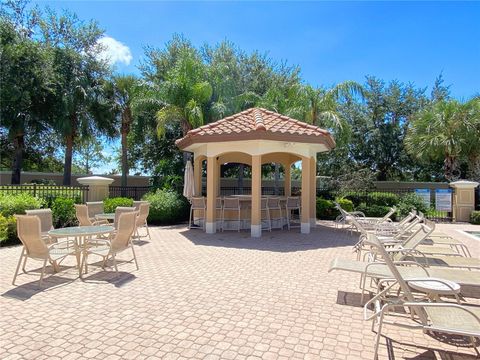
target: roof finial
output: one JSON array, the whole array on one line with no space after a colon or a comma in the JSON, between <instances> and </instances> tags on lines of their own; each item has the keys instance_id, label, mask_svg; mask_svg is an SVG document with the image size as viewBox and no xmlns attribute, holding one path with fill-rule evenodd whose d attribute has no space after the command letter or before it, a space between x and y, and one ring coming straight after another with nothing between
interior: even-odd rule
<instances>
[{"instance_id":1,"label":"roof finial","mask_svg":"<svg viewBox=\"0 0 480 360\"><path fill-rule=\"evenodd\" d=\"M255 130L266 131L266 129L261 113L258 109L254 109L255 126Z\"/></svg>"}]
</instances>

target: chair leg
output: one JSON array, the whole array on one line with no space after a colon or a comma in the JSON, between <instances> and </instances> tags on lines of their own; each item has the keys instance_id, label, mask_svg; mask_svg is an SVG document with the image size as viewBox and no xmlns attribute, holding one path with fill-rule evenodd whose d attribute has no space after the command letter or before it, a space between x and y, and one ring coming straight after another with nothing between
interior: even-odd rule
<instances>
[{"instance_id":1,"label":"chair leg","mask_svg":"<svg viewBox=\"0 0 480 360\"><path fill-rule=\"evenodd\" d=\"M25 273L27 273L26 268L26 264L28 256L25 256L23 263L22 270ZM26 255L25 254L25 249L23 249L22 254Z\"/></svg>"},{"instance_id":2,"label":"chair leg","mask_svg":"<svg viewBox=\"0 0 480 360\"><path fill-rule=\"evenodd\" d=\"M40 277L39 284L40 286L42 283L46 267L47 261L49 259L45 259L43 263L43 264Z\"/></svg>"},{"instance_id":3,"label":"chair leg","mask_svg":"<svg viewBox=\"0 0 480 360\"><path fill-rule=\"evenodd\" d=\"M116 254L112 253L112 257L114 266L116 272L118 273L118 269L116 260L115 255Z\"/></svg>"},{"instance_id":4,"label":"chair leg","mask_svg":"<svg viewBox=\"0 0 480 360\"><path fill-rule=\"evenodd\" d=\"M17 265L15 273L13 278L12 285L15 285L15 281L17 276L18 276L19 269L22 262L24 255L26 260L25 252L25 248L23 248ZM25 264L25 261L24 262Z\"/></svg>"},{"instance_id":5,"label":"chair leg","mask_svg":"<svg viewBox=\"0 0 480 360\"><path fill-rule=\"evenodd\" d=\"M135 262L136 268L138 271L139 269L139 268L135 252L133 244L130 244L131 248L132 248L133 258Z\"/></svg>"},{"instance_id":6,"label":"chair leg","mask_svg":"<svg viewBox=\"0 0 480 360\"><path fill-rule=\"evenodd\" d=\"M238 232L240 232L241 228L241 212L239 208L238 213Z\"/></svg>"},{"instance_id":7,"label":"chair leg","mask_svg":"<svg viewBox=\"0 0 480 360\"><path fill-rule=\"evenodd\" d=\"M290 212L288 208L286 208L286 213L287 227L289 231L290 229Z\"/></svg>"},{"instance_id":8,"label":"chair leg","mask_svg":"<svg viewBox=\"0 0 480 360\"><path fill-rule=\"evenodd\" d=\"M148 236L150 241L151 241L151 236L150 234L148 225L146 221L145 222L145 226L147 233Z\"/></svg>"}]
</instances>

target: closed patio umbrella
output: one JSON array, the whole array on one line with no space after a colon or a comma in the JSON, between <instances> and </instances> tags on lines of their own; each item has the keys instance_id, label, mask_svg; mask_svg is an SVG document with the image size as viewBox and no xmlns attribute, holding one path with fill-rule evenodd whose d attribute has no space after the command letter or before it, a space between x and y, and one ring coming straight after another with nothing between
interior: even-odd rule
<instances>
[{"instance_id":1,"label":"closed patio umbrella","mask_svg":"<svg viewBox=\"0 0 480 360\"><path fill-rule=\"evenodd\" d=\"M190 159L186 164L185 168L184 181L184 185L183 194L186 198L190 200L195 194L195 190L194 177L193 169Z\"/></svg>"}]
</instances>

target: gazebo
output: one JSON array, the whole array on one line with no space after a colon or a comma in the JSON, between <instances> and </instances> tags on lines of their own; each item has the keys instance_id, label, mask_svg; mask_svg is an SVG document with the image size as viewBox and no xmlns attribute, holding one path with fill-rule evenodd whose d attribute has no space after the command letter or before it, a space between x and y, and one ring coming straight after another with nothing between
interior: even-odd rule
<instances>
[{"instance_id":1,"label":"gazebo","mask_svg":"<svg viewBox=\"0 0 480 360\"><path fill-rule=\"evenodd\" d=\"M243 163L251 166L252 175L251 184L251 237L260 237L262 232L261 223L261 165L267 163L278 163L283 165L285 169L285 196L289 196L291 192L290 168L293 163L301 160L301 201L302 205L301 218L301 233L309 233L316 220L316 153L329 151L335 147L335 141L328 131L268 110L260 108L252 108L198 128L189 131L186 136L176 141L177 146L183 151L194 152L194 168L195 190L196 195L200 195L202 188L202 162L206 160L207 164L207 186L205 228L207 233L216 233L216 199L219 194L220 186L219 176L221 164L230 163Z\"/></svg>"}]
</instances>

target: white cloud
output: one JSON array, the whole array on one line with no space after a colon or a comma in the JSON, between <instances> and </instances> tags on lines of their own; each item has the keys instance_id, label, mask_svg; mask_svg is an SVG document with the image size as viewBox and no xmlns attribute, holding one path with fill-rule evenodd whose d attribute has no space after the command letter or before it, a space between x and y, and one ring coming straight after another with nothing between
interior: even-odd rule
<instances>
[{"instance_id":1,"label":"white cloud","mask_svg":"<svg viewBox=\"0 0 480 360\"><path fill-rule=\"evenodd\" d=\"M103 50L99 55L101 59L108 61L110 65L117 63L122 63L128 66L133 58L129 47L120 42L113 38L108 36L104 36L97 41L102 46Z\"/></svg>"}]
</instances>

